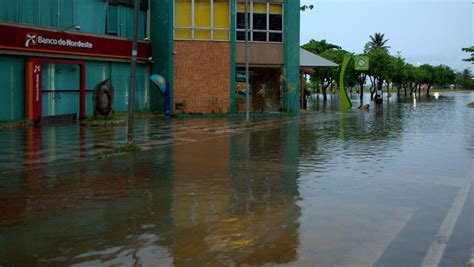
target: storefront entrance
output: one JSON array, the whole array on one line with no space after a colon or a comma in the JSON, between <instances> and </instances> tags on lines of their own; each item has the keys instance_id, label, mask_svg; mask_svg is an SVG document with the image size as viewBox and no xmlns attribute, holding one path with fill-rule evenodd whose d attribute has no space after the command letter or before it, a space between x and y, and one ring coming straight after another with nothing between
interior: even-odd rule
<instances>
[{"instance_id":1,"label":"storefront entrance","mask_svg":"<svg viewBox=\"0 0 474 267\"><path fill-rule=\"evenodd\" d=\"M273 67L250 67L250 75L249 79L251 90L250 89L251 107L250 113L267 113L280 112L282 107L281 78L282 80L281 68ZM236 88L237 109L237 113L245 113L245 69L242 67L237 67Z\"/></svg>"},{"instance_id":2,"label":"storefront entrance","mask_svg":"<svg viewBox=\"0 0 474 267\"><path fill-rule=\"evenodd\" d=\"M59 118L69 118L73 119L85 117L85 67L84 62L80 61L61 60L55 59L31 58L27 61L26 90L26 112L28 119L38 122L43 119Z\"/></svg>"}]
</instances>

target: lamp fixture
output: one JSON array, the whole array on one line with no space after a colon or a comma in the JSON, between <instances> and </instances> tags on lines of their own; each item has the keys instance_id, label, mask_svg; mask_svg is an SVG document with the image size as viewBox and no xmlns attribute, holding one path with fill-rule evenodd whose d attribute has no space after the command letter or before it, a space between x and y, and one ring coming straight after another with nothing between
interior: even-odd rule
<instances>
[{"instance_id":1,"label":"lamp fixture","mask_svg":"<svg viewBox=\"0 0 474 267\"><path fill-rule=\"evenodd\" d=\"M80 25L74 24L76 25L73 25L71 26L60 30L60 32L64 32L70 29L74 29L76 31L80 31L81 29Z\"/></svg>"}]
</instances>

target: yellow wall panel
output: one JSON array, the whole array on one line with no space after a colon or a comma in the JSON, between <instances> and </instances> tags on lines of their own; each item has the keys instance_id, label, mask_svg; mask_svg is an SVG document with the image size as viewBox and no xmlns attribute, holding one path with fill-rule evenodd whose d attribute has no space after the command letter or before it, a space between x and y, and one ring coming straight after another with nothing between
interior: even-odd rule
<instances>
[{"instance_id":1,"label":"yellow wall panel","mask_svg":"<svg viewBox=\"0 0 474 267\"><path fill-rule=\"evenodd\" d=\"M264 3L254 3L253 6L253 12L256 13L267 13L267 5Z\"/></svg>"},{"instance_id":2,"label":"yellow wall panel","mask_svg":"<svg viewBox=\"0 0 474 267\"><path fill-rule=\"evenodd\" d=\"M178 27L191 27L192 25L192 4L191 0L175 0L175 26Z\"/></svg>"},{"instance_id":3,"label":"yellow wall panel","mask_svg":"<svg viewBox=\"0 0 474 267\"><path fill-rule=\"evenodd\" d=\"M195 27L209 27L211 26L210 19L210 0L195 0Z\"/></svg>"},{"instance_id":4,"label":"yellow wall panel","mask_svg":"<svg viewBox=\"0 0 474 267\"><path fill-rule=\"evenodd\" d=\"M214 35L214 40L228 41L229 39L229 31L218 30L214 30L214 32L213 37Z\"/></svg>"},{"instance_id":5,"label":"yellow wall panel","mask_svg":"<svg viewBox=\"0 0 474 267\"><path fill-rule=\"evenodd\" d=\"M213 12L214 18L214 28L222 28L229 29L230 12L229 11L229 1L227 0L214 0L214 14Z\"/></svg>"},{"instance_id":6,"label":"yellow wall panel","mask_svg":"<svg viewBox=\"0 0 474 267\"><path fill-rule=\"evenodd\" d=\"M275 14L282 14L282 5L280 4L270 4L270 13Z\"/></svg>"},{"instance_id":7,"label":"yellow wall panel","mask_svg":"<svg viewBox=\"0 0 474 267\"><path fill-rule=\"evenodd\" d=\"M192 39L192 33L191 29L175 29L175 39L185 39L187 40Z\"/></svg>"},{"instance_id":8,"label":"yellow wall panel","mask_svg":"<svg viewBox=\"0 0 474 267\"><path fill-rule=\"evenodd\" d=\"M195 39L204 40L209 40L211 39L210 30L196 30L195 29L194 34Z\"/></svg>"},{"instance_id":9,"label":"yellow wall panel","mask_svg":"<svg viewBox=\"0 0 474 267\"><path fill-rule=\"evenodd\" d=\"M238 3L237 6L237 12L245 12L245 4L243 3ZM250 2L248 5L247 11L248 10L249 13L250 11Z\"/></svg>"}]
</instances>

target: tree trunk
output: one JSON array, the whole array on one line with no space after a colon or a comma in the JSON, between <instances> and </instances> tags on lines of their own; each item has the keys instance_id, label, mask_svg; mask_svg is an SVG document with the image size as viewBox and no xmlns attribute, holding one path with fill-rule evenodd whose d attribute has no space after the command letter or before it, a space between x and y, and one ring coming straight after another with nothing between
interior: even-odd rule
<instances>
[{"instance_id":1,"label":"tree trunk","mask_svg":"<svg viewBox=\"0 0 474 267\"><path fill-rule=\"evenodd\" d=\"M414 92L416 95L416 89L418 86L418 85L416 82L413 86L413 84L410 85L410 95L412 96Z\"/></svg>"},{"instance_id":2,"label":"tree trunk","mask_svg":"<svg viewBox=\"0 0 474 267\"><path fill-rule=\"evenodd\" d=\"M405 85L403 86L404 90L404 95L406 98L407 94L407 85Z\"/></svg>"},{"instance_id":3,"label":"tree trunk","mask_svg":"<svg viewBox=\"0 0 474 267\"><path fill-rule=\"evenodd\" d=\"M360 84L360 105L363 105L363 92L364 88L363 87L364 83L362 81Z\"/></svg>"},{"instance_id":4,"label":"tree trunk","mask_svg":"<svg viewBox=\"0 0 474 267\"><path fill-rule=\"evenodd\" d=\"M323 86L322 90L323 96L323 101L326 102L327 102L327 87L329 86Z\"/></svg>"},{"instance_id":5,"label":"tree trunk","mask_svg":"<svg viewBox=\"0 0 474 267\"><path fill-rule=\"evenodd\" d=\"M427 97L431 96L430 95L430 88L432 87L431 83L430 85L428 85L426 93Z\"/></svg>"},{"instance_id":6,"label":"tree trunk","mask_svg":"<svg viewBox=\"0 0 474 267\"><path fill-rule=\"evenodd\" d=\"M402 85L398 84L397 89L397 99L399 99L400 98L400 94L401 86Z\"/></svg>"},{"instance_id":7,"label":"tree trunk","mask_svg":"<svg viewBox=\"0 0 474 267\"><path fill-rule=\"evenodd\" d=\"M391 96L390 91L390 84L391 83L387 82L387 97L390 97Z\"/></svg>"},{"instance_id":8,"label":"tree trunk","mask_svg":"<svg viewBox=\"0 0 474 267\"><path fill-rule=\"evenodd\" d=\"M373 77L369 76L369 78L371 82L371 86L369 90L370 90L370 99L372 100L374 99L374 95L376 90L376 81L375 77Z\"/></svg>"},{"instance_id":9,"label":"tree trunk","mask_svg":"<svg viewBox=\"0 0 474 267\"><path fill-rule=\"evenodd\" d=\"M378 91L382 91L383 87L383 80L381 78L377 79L378 81L377 85L377 89Z\"/></svg>"}]
</instances>

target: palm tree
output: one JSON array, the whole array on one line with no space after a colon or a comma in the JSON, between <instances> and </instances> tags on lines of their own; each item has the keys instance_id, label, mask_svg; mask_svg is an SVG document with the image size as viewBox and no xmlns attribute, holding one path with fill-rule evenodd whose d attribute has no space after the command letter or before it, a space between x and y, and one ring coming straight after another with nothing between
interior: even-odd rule
<instances>
[{"instance_id":1,"label":"palm tree","mask_svg":"<svg viewBox=\"0 0 474 267\"><path fill-rule=\"evenodd\" d=\"M389 50L387 49L391 47L386 45L386 43L390 40L388 39L384 39L385 35L386 34L379 33L375 33L375 34L370 36L370 41L368 44L369 48L372 49L380 48L385 50Z\"/></svg>"}]
</instances>

